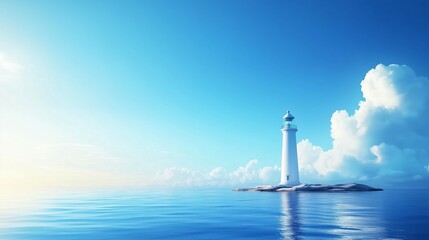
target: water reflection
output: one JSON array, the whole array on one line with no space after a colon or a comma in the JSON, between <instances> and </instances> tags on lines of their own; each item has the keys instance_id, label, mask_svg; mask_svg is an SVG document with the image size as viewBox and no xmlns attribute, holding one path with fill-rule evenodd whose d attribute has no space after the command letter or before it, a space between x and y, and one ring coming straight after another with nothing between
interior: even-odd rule
<instances>
[{"instance_id":1,"label":"water reflection","mask_svg":"<svg viewBox=\"0 0 429 240\"><path fill-rule=\"evenodd\" d=\"M355 239L429 239L428 225L429 213L429 190L413 191L408 190L360 193L313 193L309 192L261 193L250 192L246 193L228 192L221 190L210 190L187 191L178 189L173 191L146 191L142 193L87 193L54 194L50 196L37 194L35 198L26 196L0 196L0 238L13 240L24 239L34 240L39 239L49 240L64 239L237 239L246 239L259 237L267 239Z\"/></svg>"},{"instance_id":2,"label":"water reflection","mask_svg":"<svg viewBox=\"0 0 429 240\"><path fill-rule=\"evenodd\" d=\"M301 220L299 202L300 194L293 192L282 192L281 195L281 210L282 214L280 218L280 233L284 239L290 239L292 240L301 239L300 235L301 231Z\"/></svg>"},{"instance_id":3,"label":"water reflection","mask_svg":"<svg viewBox=\"0 0 429 240\"><path fill-rule=\"evenodd\" d=\"M385 224L381 216L380 207L376 202L368 203L363 197L366 193L354 194L350 193L347 195L343 195L337 198L333 199L332 211L335 228L329 230L330 233L341 236L349 236L350 239L381 238L385 236L385 230L384 226Z\"/></svg>"},{"instance_id":4,"label":"water reflection","mask_svg":"<svg viewBox=\"0 0 429 240\"><path fill-rule=\"evenodd\" d=\"M281 200L280 233L283 239L289 239L293 240L300 239L361 239L384 238L389 235L386 233L386 225L381 211L383 203L379 201L375 196L363 193L307 193L285 192L281 194Z\"/></svg>"}]
</instances>

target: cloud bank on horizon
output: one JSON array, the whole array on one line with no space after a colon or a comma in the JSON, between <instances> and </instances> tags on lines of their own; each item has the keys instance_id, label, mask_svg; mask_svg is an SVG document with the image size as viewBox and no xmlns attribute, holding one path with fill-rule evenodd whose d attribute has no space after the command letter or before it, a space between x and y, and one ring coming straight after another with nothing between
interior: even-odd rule
<instances>
[{"instance_id":1,"label":"cloud bank on horizon","mask_svg":"<svg viewBox=\"0 0 429 240\"><path fill-rule=\"evenodd\" d=\"M238 167L237 169L231 172L227 172L223 167L217 167L208 172L202 172L186 168L180 168L174 167L168 168L161 172L157 173L152 182L152 184L157 185L180 186L221 186L245 184L251 183L255 184L266 183L272 183L278 181L278 176L280 173L280 168L277 166L266 166L259 169L258 160L254 159L249 161L246 165Z\"/></svg>"},{"instance_id":2,"label":"cloud bank on horizon","mask_svg":"<svg viewBox=\"0 0 429 240\"><path fill-rule=\"evenodd\" d=\"M377 181L387 183L403 183L416 180L421 181L429 181L429 130L426 125L429 118L429 102L428 98L429 82L426 77L417 76L411 68L405 65L392 64L387 66L380 64L368 72L361 84L361 88L364 100L359 102L357 110L351 114L344 110L335 111L331 118L331 126L332 148L327 150L313 144L307 138L298 143L298 153L301 182L371 181ZM274 184L278 182L280 170L278 166L258 167L258 160L253 160L231 172L227 172L224 168L219 167L205 173L185 168L169 168L157 174L153 180L153 184L179 185L183 186L210 185L265 184L269 183Z\"/></svg>"}]
</instances>

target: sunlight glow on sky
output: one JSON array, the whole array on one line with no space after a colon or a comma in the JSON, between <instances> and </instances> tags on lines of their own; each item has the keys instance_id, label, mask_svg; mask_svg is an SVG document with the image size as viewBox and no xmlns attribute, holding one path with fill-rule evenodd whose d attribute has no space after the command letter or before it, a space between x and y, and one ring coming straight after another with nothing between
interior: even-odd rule
<instances>
[{"instance_id":1,"label":"sunlight glow on sky","mask_svg":"<svg viewBox=\"0 0 429 240\"><path fill-rule=\"evenodd\" d=\"M144 1L0 1L0 186L6 188L49 187L110 187L158 185L235 185L277 181L281 155L281 120L286 111L290 109L299 128L297 135L302 181L336 182L341 181L366 181L385 186L407 183L423 186L429 184L429 133L425 124L428 118L429 34L429 3L425 1L247 1L148 0Z\"/></svg>"}]
</instances>

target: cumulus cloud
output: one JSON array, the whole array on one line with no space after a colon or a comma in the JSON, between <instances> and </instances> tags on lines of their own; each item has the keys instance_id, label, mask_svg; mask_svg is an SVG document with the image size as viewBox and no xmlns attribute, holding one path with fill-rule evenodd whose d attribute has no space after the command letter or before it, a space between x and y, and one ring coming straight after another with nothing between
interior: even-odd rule
<instances>
[{"instance_id":1,"label":"cumulus cloud","mask_svg":"<svg viewBox=\"0 0 429 240\"><path fill-rule=\"evenodd\" d=\"M361 88L364 100L360 102L353 115L344 110L335 111L331 118L331 136L333 140L332 149L326 150L314 145L308 140L301 141L298 145L298 151L300 162L300 170L304 176L314 179L328 179L332 176L349 179L363 180L380 179L387 180L391 179L402 180L429 178L427 168L429 161L429 154L427 148L429 144L429 132L426 127L429 109L428 103L429 83L427 78L416 76L415 72L409 67L404 65L391 65L387 66L380 64L368 72L361 84Z\"/></svg>"},{"instance_id":2,"label":"cumulus cloud","mask_svg":"<svg viewBox=\"0 0 429 240\"><path fill-rule=\"evenodd\" d=\"M222 167L217 167L207 172L202 172L187 168L175 168L177 167L168 168L156 174L152 182L154 185L177 186L232 186L242 184L260 184L271 183L271 184L279 182L280 168L275 166L258 167L258 161L254 159L232 171L229 172Z\"/></svg>"}]
</instances>

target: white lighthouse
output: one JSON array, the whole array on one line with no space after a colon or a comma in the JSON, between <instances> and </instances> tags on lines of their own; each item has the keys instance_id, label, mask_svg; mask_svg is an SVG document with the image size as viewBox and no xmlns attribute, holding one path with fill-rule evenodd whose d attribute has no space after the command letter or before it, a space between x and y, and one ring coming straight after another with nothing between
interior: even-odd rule
<instances>
[{"instance_id":1,"label":"white lighthouse","mask_svg":"<svg viewBox=\"0 0 429 240\"><path fill-rule=\"evenodd\" d=\"M280 185L284 185L290 187L295 186L300 184L299 178L298 165L296 138L297 126L292 123L294 118L291 113L287 110L287 114L283 117L284 121L281 129L283 137L282 144L282 155L281 176L281 180Z\"/></svg>"}]
</instances>

